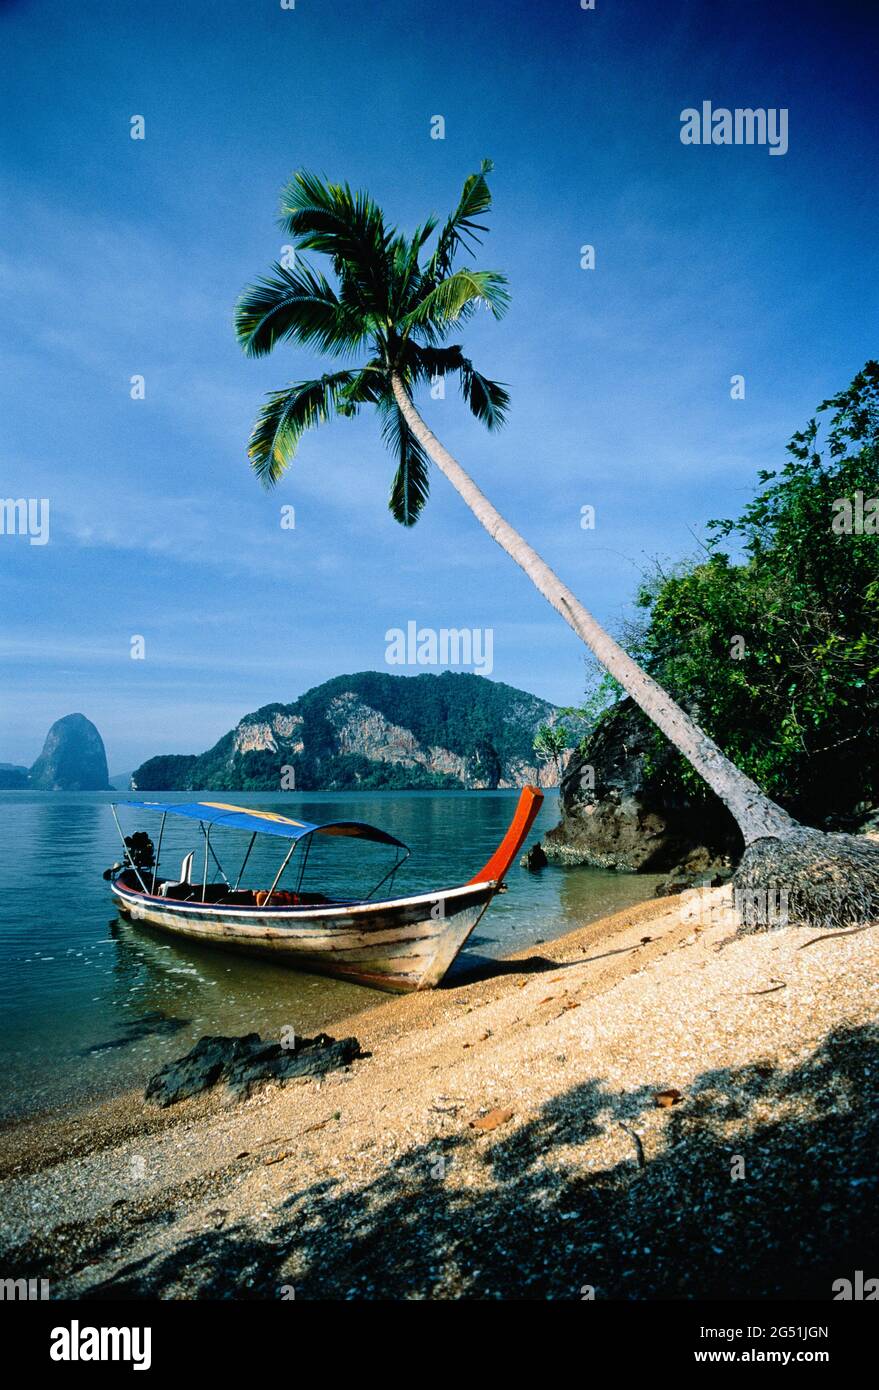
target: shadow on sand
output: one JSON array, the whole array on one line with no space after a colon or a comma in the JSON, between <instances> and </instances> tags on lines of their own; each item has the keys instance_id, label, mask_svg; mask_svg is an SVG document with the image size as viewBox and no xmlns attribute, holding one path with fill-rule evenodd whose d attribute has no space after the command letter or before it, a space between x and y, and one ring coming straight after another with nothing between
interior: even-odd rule
<instances>
[{"instance_id":1,"label":"shadow on sand","mask_svg":"<svg viewBox=\"0 0 879 1390\"><path fill-rule=\"evenodd\" d=\"M177 1297L277 1299L285 1284L305 1299L497 1297L578 1299L590 1284L598 1297L797 1298L829 1300L833 1280L874 1265L879 1236L877 1140L879 1133L879 1028L840 1030L802 1064L787 1072L760 1065L702 1073L681 1103L668 1112L660 1148L640 1168L634 1138L639 1118L655 1106L653 1087L615 1093L593 1077L558 1095L531 1121L477 1140L461 1116L461 1131L400 1155L377 1177L342 1191L333 1177L295 1191L259 1225L213 1230L186 1238L156 1257L123 1266L111 1283L92 1288L91 1297L155 1297L172 1287ZM570 1163L570 1149L621 1123L632 1140L632 1157L587 1174ZM450 1180L456 1165L478 1180L467 1187ZM744 1178L731 1179L735 1157L744 1159Z\"/></svg>"}]
</instances>

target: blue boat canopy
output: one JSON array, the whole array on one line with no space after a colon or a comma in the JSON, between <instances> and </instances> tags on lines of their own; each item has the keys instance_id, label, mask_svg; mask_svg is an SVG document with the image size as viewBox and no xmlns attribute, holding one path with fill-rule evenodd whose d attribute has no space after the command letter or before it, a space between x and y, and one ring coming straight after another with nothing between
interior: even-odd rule
<instances>
[{"instance_id":1,"label":"blue boat canopy","mask_svg":"<svg viewBox=\"0 0 879 1390\"><path fill-rule=\"evenodd\" d=\"M207 802L183 803L164 803L145 801L129 801L115 804L123 808L140 809L188 818L227 828L297 840L314 833L360 839L409 849L404 843L383 830L365 823L353 821L338 821L316 824L295 820L272 811L243 808L231 804Z\"/></svg>"}]
</instances>

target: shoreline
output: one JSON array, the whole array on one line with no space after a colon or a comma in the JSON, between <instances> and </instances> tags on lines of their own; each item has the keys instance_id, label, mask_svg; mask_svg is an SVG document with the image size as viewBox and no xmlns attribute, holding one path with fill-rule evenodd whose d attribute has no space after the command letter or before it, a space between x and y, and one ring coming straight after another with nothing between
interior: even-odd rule
<instances>
[{"instance_id":1,"label":"shoreline","mask_svg":"<svg viewBox=\"0 0 879 1390\"><path fill-rule=\"evenodd\" d=\"M844 1275L875 1243L877 1176L871 1172L879 1096L879 931L819 939L800 928L736 937L723 889L644 902L495 963L448 988L384 1000L334 1026L334 1036L357 1036L366 1055L343 1072L266 1089L231 1105L211 1092L162 1111L145 1106L139 1091L64 1121L44 1117L0 1134L1 1266L49 1278L54 1297L273 1297L290 1284L304 1298L578 1297L584 1283L602 1297L669 1297L756 1296L830 1297L828 1269Z\"/></svg>"},{"instance_id":2,"label":"shoreline","mask_svg":"<svg viewBox=\"0 0 879 1390\"><path fill-rule=\"evenodd\" d=\"M0 1179L24 1171L36 1171L64 1154L80 1154L135 1133L153 1133L172 1127L185 1115L229 1107L210 1093L162 1110L145 1103L142 1087L128 1088L106 1098L74 1102L65 1107L34 1112L19 1119L12 1116L0 1122ZM664 912L670 899L649 899L541 943L539 947L525 948L497 958L485 958L464 975L434 990L398 995L380 995L373 1005L333 1021L333 1036L368 1036L374 1019L380 1030L386 1019L393 1034L418 1026L419 1020L437 1010L439 1001L473 985L499 983L519 971L509 969L509 964L545 960L548 964L566 959L566 952L576 950L587 940L612 935L635 922Z\"/></svg>"}]
</instances>

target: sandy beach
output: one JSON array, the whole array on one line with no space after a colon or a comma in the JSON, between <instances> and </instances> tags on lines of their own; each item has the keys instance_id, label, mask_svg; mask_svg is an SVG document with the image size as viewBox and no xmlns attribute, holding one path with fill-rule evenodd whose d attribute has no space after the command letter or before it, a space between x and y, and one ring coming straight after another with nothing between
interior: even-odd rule
<instances>
[{"instance_id":1,"label":"sandy beach","mask_svg":"<svg viewBox=\"0 0 879 1390\"><path fill-rule=\"evenodd\" d=\"M0 1271L6 1277L43 1277L56 1297L411 1299L497 1298L792 1297L830 1299L832 1280L850 1276L877 1247L877 1100L879 1096L879 930L828 935L797 927L738 937L725 888L644 903L487 968L492 973L430 993L391 999L332 1028L335 1037L357 1036L365 1055L345 1071L264 1089L242 1103L213 1092L160 1111L133 1093L79 1115L31 1121L0 1134Z\"/></svg>"}]
</instances>

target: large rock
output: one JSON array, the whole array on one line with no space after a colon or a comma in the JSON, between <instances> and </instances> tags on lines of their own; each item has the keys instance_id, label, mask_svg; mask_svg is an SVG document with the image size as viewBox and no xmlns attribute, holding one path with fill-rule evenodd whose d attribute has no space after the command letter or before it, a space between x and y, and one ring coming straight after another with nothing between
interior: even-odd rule
<instances>
[{"instance_id":1,"label":"large rock","mask_svg":"<svg viewBox=\"0 0 879 1390\"><path fill-rule=\"evenodd\" d=\"M361 1055L358 1039L352 1037L337 1040L321 1033L312 1039L297 1037L289 1048L261 1039L259 1034L253 1033L241 1037L203 1036L185 1056L166 1065L149 1080L144 1097L163 1108L222 1083L231 1099L246 1098L258 1086L271 1081L282 1084L290 1079L319 1075L346 1066Z\"/></svg>"},{"instance_id":2,"label":"large rock","mask_svg":"<svg viewBox=\"0 0 879 1390\"><path fill-rule=\"evenodd\" d=\"M521 866L531 872L536 872L546 867L548 860L543 847L540 842L536 842L521 855L519 862Z\"/></svg>"},{"instance_id":3,"label":"large rock","mask_svg":"<svg viewBox=\"0 0 879 1390\"><path fill-rule=\"evenodd\" d=\"M562 822L545 836L543 846L549 860L558 864L587 865L633 871L661 872L684 864L686 873L710 874L741 855L742 839L733 818L717 798L695 801L668 790L663 774L673 760L670 744L657 753L652 725L631 700L625 699L605 716L590 736L583 751L572 757L561 787Z\"/></svg>"},{"instance_id":4,"label":"large rock","mask_svg":"<svg viewBox=\"0 0 879 1390\"><path fill-rule=\"evenodd\" d=\"M103 741L96 727L82 713L72 713L56 721L49 731L41 754L30 770L30 787L48 790L76 791L109 790L108 766Z\"/></svg>"},{"instance_id":5,"label":"large rock","mask_svg":"<svg viewBox=\"0 0 879 1390\"><path fill-rule=\"evenodd\" d=\"M132 773L132 786L140 790L249 789L282 790L295 784L296 790L443 789L513 789L532 782L548 788L557 782L554 766L537 758L533 744L540 726L557 720L558 708L535 696L468 671L406 676L365 672L336 677L304 693L294 704L270 704L246 716L206 752L199 755L162 755L149 759Z\"/></svg>"}]
</instances>

